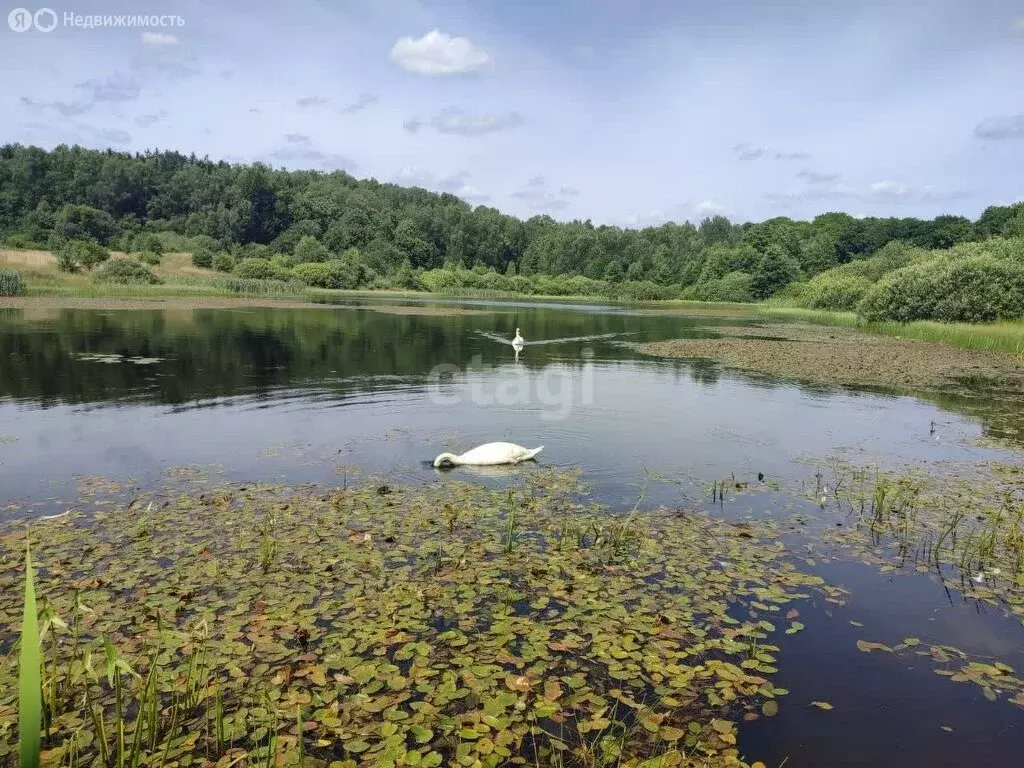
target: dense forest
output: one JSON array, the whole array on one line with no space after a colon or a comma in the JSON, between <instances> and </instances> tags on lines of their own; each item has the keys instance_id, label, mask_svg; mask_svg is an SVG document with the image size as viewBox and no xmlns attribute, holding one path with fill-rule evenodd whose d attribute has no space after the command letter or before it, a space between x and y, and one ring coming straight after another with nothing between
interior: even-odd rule
<instances>
[{"instance_id":1,"label":"dense forest","mask_svg":"<svg viewBox=\"0 0 1024 768\"><path fill-rule=\"evenodd\" d=\"M573 294L642 299L688 298L715 301L748 301L780 296L810 306L860 310L881 317L893 317L892 295L914 290L928 294L965 281L994 286L970 308L943 308L918 301L898 318L990 319L1024 314L1024 208L1024 204L988 207L976 221L950 214L927 220L912 218L855 218L842 212L825 213L808 222L779 217L760 222L736 224L722 216L637 229L593 225L589 220L564 223L543 215L521 220L485 206L473 207L455 196L355 178L343 172L276 170L261 164L235 165L168 151L136 154L60 146L51 151L18 145L0 146L0 235L10 247L48 248L60 254L63 269L89 269L107 258L109 250L137 253L152 265L164 250L189 250L196 264L245 278L297 280L319 287L404 287L438 291L481 290L562 295ZM147 279L143 265L122 263L105 269L115 279Z\"/></svg>"}]
</instances>

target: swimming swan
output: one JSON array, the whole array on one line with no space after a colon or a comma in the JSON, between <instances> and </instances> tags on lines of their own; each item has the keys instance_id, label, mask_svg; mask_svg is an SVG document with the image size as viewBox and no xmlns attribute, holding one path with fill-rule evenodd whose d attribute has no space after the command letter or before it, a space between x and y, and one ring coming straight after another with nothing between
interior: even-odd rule
<instances>
[{"instance_id":1,"label":"swimming swan","mask_svg":"<svg viewBox=\"0 0 1024 768\"><path fill-rule=\"evenodd\" d=\"M512 341L512 345L520 347L524 345L524 338L520 334L519 328L516 328L516 335Z\"/></svg>"},{"instance_id":2,"label":"swimming swan","mask_svg":"<svg viewBox=\"0 0 1024 768\"><path fill-rule=\"evenodd\" d=\"M532 459L542 450L543 446L531 450L508 442L492 442L474 448L460 455L445 453L440 454L433 462L434 467L466 465L490 465L515 464Z\"/></svg>"}]
</instances>

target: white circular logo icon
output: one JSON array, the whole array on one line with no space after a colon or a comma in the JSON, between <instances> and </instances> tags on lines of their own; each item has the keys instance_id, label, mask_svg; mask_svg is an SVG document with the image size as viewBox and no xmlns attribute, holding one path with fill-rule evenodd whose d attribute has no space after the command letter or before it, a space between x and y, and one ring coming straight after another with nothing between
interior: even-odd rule
<instances>
[{"instance_id":1,"label":"white circular logo icon","mask_svg":"<svg viewBox=\"0 0 1024 768\"><path fill-rule=\"evenodd\" d=\"M41 8L34 13L33 22L36 29L41 32L48 32L53 30L57 25L57 15L52 9L46 8Z\"/></svg>"},{"instance_id":2,"label":"white circular logo icon","mask_svg":"<svg viewBox=\"0 0 1024 768\"><path fill-rule=\"evenodd\" d=\"M8 15L8 24L11 29L16 32L25 32L34 25L32 12L24 8L14 8Z\"/></svg>"}]
</instances>

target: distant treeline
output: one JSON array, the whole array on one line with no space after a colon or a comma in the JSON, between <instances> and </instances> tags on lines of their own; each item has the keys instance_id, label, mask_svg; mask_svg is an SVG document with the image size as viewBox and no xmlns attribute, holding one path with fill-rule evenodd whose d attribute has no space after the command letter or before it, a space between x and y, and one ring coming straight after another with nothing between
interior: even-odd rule
<instances>
[{"instance_id":1,"label":"distant treeline","mask_svg":"<svg viewBox=\"0 0 1024 768\"><path fill-rule=\"evenodd\" d=\"M1023 259L1024 204L988 207L977 221L950 215L928 220L913 218L856 218L844 213L825 213L808 222L779 217L756 223L735 224L722 216L706 218L697 225L672 223L640 229L593 225L589 220L560 223L545 215L521 220L484 206L474 208L453 195L357 179L343 172L277 171L262 164L237 165L171 152L125 153L61 146L50 151L18 145L0 147L0 233L10 245L68 251L67 240L92 241L112 250L152 252L170 248L192 251L197 263L248 278L287 278L325 287L401 287L439 291L484 290L513 293L577 294L642 299L683 298L716 301L757 301L780 295L817 306L858 307L888 272L916 268L888 291L931 291L965 278L1001 287L1013 297ZM1024 314L1023 297L1019 307L1004 299L991 309L966 311L973 318ZM964 312L918 302L904 316L953 316ZM926 276L921 262L942 262L945 276ZM848 266L880 255L869 269ZM973 259L966 273L948 265ZM877 297L864 311L886 303ZM837 277L818 278L838 267Z\"/></svg>"}]
</instances>

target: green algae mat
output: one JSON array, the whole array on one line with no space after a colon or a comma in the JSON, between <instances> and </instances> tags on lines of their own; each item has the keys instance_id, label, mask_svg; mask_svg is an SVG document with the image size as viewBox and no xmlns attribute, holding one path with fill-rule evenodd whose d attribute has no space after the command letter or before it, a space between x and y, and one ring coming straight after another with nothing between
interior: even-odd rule
<instances>
[{"instance_id":1,"label":"green algae mat","mask_svg":"<svg viewBox=\"0 0 1024 768\"><path fill-rule=\"evenodd\" d=\"M0 764L14 764L17 747L17 661L27 538L31 543L42 635L44 723L43 765L170 766L496 766L506 764L576 766L758 766L736 746L737 722L773 715L786 692L771 683L780 651L768 638L801 629L791 602L825 588L820 578L797 571L770 527L717 522L695 512L663 510L637 515L614 515L587 500L574 476L545 473L510 491L449 482L415 488L366 484L347 488L237 486L103 507L102 511L11 525L0 536Z\"/></svg>"}]
</instances>

